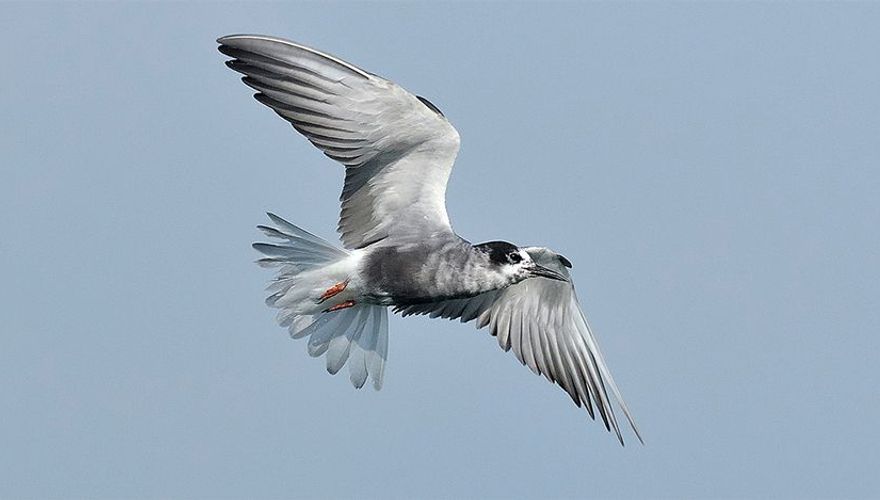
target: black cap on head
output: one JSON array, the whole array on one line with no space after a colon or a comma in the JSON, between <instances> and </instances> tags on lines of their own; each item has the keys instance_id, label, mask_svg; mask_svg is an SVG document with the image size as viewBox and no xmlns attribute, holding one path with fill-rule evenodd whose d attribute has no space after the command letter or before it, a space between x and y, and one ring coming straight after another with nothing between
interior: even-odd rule
<instances>
[{"instance_id":1,"label":"black cap on head","mask_svg":"<svg viewBox=\"0 0 880 500\"><path fill-rule=\"evenodd\" d=\"M519 248L511 243L502 241L490 241L492 242L481 243L473 247L488 254L490 259L492 262L500 265L514 263L509 256L512 254L518 254Z\"/></svg>"}]
</instances>

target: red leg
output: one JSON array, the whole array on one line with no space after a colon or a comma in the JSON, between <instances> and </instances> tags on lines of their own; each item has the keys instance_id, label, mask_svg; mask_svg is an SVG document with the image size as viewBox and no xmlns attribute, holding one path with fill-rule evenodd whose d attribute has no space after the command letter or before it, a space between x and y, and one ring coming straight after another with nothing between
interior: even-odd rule
<instances>
[{"instance_id":1,"label":"red leg","mask_svg":"<svg viewBox=\"0 0 880 500\"><path fill-rule=\"evenodd\" d=\"M355 305L355 301L351 300L347 300L347 301L341 303L333 306L325 310L324 312L331 312L352 307Z\"/></svg>"},{"instance_id":2,"label":"red leg","mask_svg":"<svg viewBox=\"0 0 880 500\"><path fill-rule=\"evenodd\" d=\"M340 293L347 287L348 281L344 281L336 284L326 290L321 296L318 301L318 303L322 303L328 299L331 298Z\"/></svg>"}]
</instances>

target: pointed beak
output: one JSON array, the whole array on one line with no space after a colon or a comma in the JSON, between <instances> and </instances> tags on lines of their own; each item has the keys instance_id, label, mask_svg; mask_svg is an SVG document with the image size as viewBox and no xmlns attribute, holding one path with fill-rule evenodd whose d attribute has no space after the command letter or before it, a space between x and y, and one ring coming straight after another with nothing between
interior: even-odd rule
<instances>
[{"instance_id":1,"label":"pointed beak","mask_svg":"<svg viewBox=\"0 0 880 500\"><path fill-rule=\"evenodd\" d=\"M545 267L537 265L531 270L532 277L542 277L562 281L568 281L565 276L555 271Z\"/></svg>"}]
</instances>

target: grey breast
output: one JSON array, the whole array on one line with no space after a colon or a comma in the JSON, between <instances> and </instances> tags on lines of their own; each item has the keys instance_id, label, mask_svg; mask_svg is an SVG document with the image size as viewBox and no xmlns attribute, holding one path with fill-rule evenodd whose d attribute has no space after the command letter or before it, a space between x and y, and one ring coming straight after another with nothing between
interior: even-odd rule
<instances>
[{"instance_id":1,"label":"grey breast","mask_svg":"<svg viewBox=\"0 0 880 500\"><path fill-rule=\"evenodd\" d=\"M482 253L475 250L470 243L455 235L446 235L409 243L384 246L380 244L367 251L361 273L366 283L365 294L379 303L390 305L401 305L430 302L452 298L468 297L480 293L473 276L484 260Z\"/></svg>"}]
</instances>

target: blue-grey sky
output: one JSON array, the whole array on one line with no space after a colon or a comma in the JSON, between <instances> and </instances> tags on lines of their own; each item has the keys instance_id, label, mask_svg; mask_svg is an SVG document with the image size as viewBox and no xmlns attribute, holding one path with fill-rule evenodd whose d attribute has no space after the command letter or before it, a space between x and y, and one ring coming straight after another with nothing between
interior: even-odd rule
<instances>
[{"instance_id":1,"label":"blue-grey sky","mask_svg":"<svg viewBox=\"0 0 880 500\"><path fill-rule=\"evenodd\" d=\"M0 42L5 49L0 84L0 421L0 497L357 497L361 498L734 497L879 497L880 345L880 237L880 3L545 4L258 3L136 4L8 4L0 6ZM449 186L448 207L455 229L473 242L495 239L549 246L569 256L584 306L648 445L622 447L561 392L498 349L494 339L470 325L420 318L393 318L385 388L354 391L345 375L332 377L278 326L262 301L268 273L253 264L256 229L268 209L333 240L343 171L252 98L216 50L215 37L243 31L283 36L329 51L433 100L462 133L462 149Z\"/></svg>"}]
</instances>

